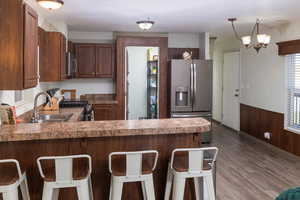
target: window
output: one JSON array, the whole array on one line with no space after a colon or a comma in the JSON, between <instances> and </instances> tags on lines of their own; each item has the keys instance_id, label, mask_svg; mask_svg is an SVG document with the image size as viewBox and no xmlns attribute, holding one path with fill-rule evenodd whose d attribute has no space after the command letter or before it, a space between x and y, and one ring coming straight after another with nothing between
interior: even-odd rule
<instances>
[{"instance_id":1,"label":"window","mask_svg":"<svg viewBox=\"0 0 300 200\"><path fill-rule=\"evenodd\" d=\"M292 54L286 56L286 66L287 64L286 73L286 86L287 84L286 90L287 88L286 95L286 101L285 126L288 129L290 129L300 133L300 54Z\"/></svg>"}]
</instances>

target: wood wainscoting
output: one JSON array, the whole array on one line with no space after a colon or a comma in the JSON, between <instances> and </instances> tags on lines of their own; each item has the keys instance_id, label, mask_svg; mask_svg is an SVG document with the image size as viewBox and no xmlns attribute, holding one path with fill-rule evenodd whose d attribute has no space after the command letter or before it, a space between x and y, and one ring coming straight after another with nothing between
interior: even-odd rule
<instances>
[{"instance_id":1,"label":"wood wainscoting","mask_svg":"<svg viewBox=\"0 0 300 200\"><path fill-rule=\"evenodd\" d=\"M284 114L270 111L255 107L249 106L244 104L240 104L240 129L244 132L273 145L283 150L287 151L296 155L300 156L300 134L293 133L284 129ZM264 132L269 132L272 134L270 140L266 140L264 137Z\"/></svg>"}]
</instances>

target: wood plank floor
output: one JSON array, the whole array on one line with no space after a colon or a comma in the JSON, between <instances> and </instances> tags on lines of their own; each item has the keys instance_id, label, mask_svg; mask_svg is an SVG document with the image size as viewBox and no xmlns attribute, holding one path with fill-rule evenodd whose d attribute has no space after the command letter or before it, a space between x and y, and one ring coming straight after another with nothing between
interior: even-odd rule
<instances>
[{"instance_id":1,"label":"wood plank floor","mask_svg":"<svg viewBox=\"0 0 300 200\"><path fill-rule=\"evenodd\" d=\"M213 141L212 146L217 146L220 151L217 161L217 200L272 200L276 198L280 192L289 188L300 187L300 158L288 153L275 149L263 144L255 139L243 135L239 135L233 131L220 125L214 124L213 127Z\"/></svg>"}]
</instances>

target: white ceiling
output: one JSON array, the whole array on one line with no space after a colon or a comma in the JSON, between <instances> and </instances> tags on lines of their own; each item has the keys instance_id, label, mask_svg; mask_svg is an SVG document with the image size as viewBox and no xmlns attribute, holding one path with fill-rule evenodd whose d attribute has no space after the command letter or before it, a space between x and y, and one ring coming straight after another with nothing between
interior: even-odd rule
<instances>
[{"instance_id":1,"label":"white ceiling","mask_svg":"<svg viewBox=\"0 0 300 200\"><path fill-rule=\"evenodd\" d=\"M101 31L139 31L135 21L146 19L149 17L156 22L156 23L151 31L156 32L201 32L208 31L216 35L232 33L230 25L226 19L230 17L238 17L238 29L249 30L257 18L262 18L266 24L271 25L294 20L300 19L300 0L150 0L64 0L65 5L60 9L56 11L46 12L46 17L53 20L63 21L68 24L69 30L94 32Z\"/></svg>"}]
</instances>

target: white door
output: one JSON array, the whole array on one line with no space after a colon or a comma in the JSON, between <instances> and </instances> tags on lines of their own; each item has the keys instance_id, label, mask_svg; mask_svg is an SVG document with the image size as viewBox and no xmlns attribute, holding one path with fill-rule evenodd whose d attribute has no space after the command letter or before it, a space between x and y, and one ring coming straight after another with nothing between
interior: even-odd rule
<instances>
[{"instance_id":1,"label":"white door","mask_svg":"<svg viewBox=\"0 0 300 200\"><path fill-rule=\"evenodd\" d=\"M238 131L240 130L240 107L239 103L240 81L240 52L229 52L231 53L226 53L224 54L223 77L223 108L222 123L226 126Z\"/></svg>"}]
</instances>

